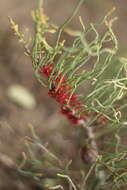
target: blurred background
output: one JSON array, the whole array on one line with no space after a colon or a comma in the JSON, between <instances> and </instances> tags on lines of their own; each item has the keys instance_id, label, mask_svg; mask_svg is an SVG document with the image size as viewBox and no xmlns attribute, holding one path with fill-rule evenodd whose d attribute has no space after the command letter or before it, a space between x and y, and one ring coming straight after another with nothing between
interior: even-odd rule
<instances>
[{"instance_id":1,"label":"blurred background","mask_svg":"<svg viewBox=\"0 0 127 190\"><path fill-rule=\"evenodd\" d=\"M14 159L23 151L23 137L30 134L29 124L32 124L35 128L36 133L41 137L43 143L50 149L55 151L62 159L66 164L70 159L74 160L77 156L78 152L78 135L77 130L74 126L69 126L68 122L60 115L55 102L47 96L47 90L42 87L37 81L32 70L31 61L29 58L24 55L24 52L10 28L8 16L12 17L16 23L18 23L21 30L29 27L29 34L33 35L33 23L31 15L31 11L37 7L37 0L21 0L23 1L15 0L12 1L8 0L1 0L0 5L0 152L5 153ZM87 0L80 9L78 15L81 15L86 26L92 22L97 22L106 15L106 14L112 7L116 7L116 11L112 15L118 17L118 19L114 24L114 30L118 40L120 49L119 54L126 57L127 51L127 0ZM58 25L63 23L70 14L72 10L75 6L78 0L44 0L44 12L50 17L51 21ZM81 29L77 15L69 25L73 29ZM18 90L18 96L22 96L17 100L15 100L15 94ZM70 39L67 36L68 44ZM25 94L27 97L24 99Z\"/></svg>"}]
</instances>

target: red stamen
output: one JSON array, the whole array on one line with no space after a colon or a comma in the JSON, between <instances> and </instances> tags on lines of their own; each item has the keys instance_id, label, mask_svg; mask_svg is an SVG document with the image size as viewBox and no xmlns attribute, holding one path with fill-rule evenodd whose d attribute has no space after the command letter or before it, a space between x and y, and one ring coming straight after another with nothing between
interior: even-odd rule
<instances>
[{"instance_id":1,"label":"red stamen","mask_svg":"<svg viewBox=\"0 0 127 190\"><path fill-rule=\"evenodd\" d=\"M61 74L58 76L57 77L55 80L56 84L57 83L61 82L59 83L65 83L66 82L66 78L64 76L63 78Z\"/></svg>"},{"instance_id":2,"label":"red stamen","mask_svg":"<svg viewBox=\"0 0 127 190\"><path fill-rule=\"evenodd\" d=\"M68 95L60 95L56 97L56 101L57 101L61 104L67 104L68 99Z\"/></svg>"},{"instance_id":3,"label":"red stamen","mask_svg":"<svg viewBox=\"0 0 127 190\"><path fill-rule=\"evenodd\" d=\"M72 111L68 108L61 107L61 113L64 115L68 115L72 114Z\"/></svg>"},{"instance_id":4,"label":"red stamen","mask_svg":"<svg viewBox=\"0 0 127 190\"><path fill-rule=\"evenodd\" d=\"M53 98L57 97L56 96L56 92L53 90L49 90L48 95Z\"/></svg>"},{"instance_id":5,"label":"red stamen","mask_svg":"<svg viewBox=\"0 0 127 190\"><path fill-rule=\"evenodd\" d=\"M100 123L103 125L106 125L108 123L108 119L105 117L100 117L98 121Z\"/></svg>"},{"instance_id":6,"label":"red stamen","mask_svg":"<svg viewBox=\"0 0 127 190\"><path fill-rule=\"evenodd\" d=\"M52 64L48 65L41 67L39 73L44 75L44 76L48 78L51 74L52 72L52 70L54 66L55 65Z\"/></svg>"},{"instance_id":7,"label":"red stamen","mask_svg":"<svg viewBox=\"0 0 127 190\"><path fill-rule=\"evenodd\" d=\"M77 101L77 97L79 96L73 94L70 99L70 101L75 102Z\"/></svg>"},{"instance_id":8,"label":"red stamen","mask_svg":"<svg viewBox=\"0 0 127 190\"><path fill-rule=\"evenodd\" d=\"M84 120L80 117L77 117L73 115L67 115L67 117L72 124L76 125L80 125L83 121Z\"/></svg>"}]
</instances>

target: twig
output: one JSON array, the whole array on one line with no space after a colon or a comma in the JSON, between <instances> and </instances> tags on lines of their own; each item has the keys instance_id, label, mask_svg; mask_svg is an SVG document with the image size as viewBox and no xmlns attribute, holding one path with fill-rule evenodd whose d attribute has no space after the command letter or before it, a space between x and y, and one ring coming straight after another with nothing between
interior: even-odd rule
<instances>
[{"instance_id":1,"label":"twig","mask_svg":"<svg viewBox=\"0 0 127 190\"><path fill-rule=\"evenodd\" d=\"M48 188L53 190L57 189L61 189L64 190L63 186L59 185L51 187Z\"/></svg>"},{"instance_id":2,"label":"twig","mask_svg":"<svg viewBox=\"0 0 127 190\"><path fill-rule=\"evenodd\" d=\"M81 190L84 190L85 184L86 186L86 181L87 181L90 175L94 168L97 164L97 160L99 159L98 147L96 142L95 137L93 130L93 128L91 127L87 127L84 123L83 126L85 128L87 136L88 141L90 141L90 148L87 153L89 155L86 155L90 158L89 162L93 163L89 170L87 174L84 178L83 182L81 186ZM106 177L106 175L104 170L98 170L97 175L96 173L97 178L97 182L99 179L99 183L98 181L96 186L104 185ZM98 166L99 168L99 163Z\"/></svg>"},{"instance_id":3,"label":"twig","mask_svg":"<svg viewBox=\"0 0 127 190\"><path fill-rule=\"evenodd\" d=\"M63 178L66 178L69 182L73 188L74 190L78 190L77 189L75 185L71 179L68 175L58 174L56 175Z\"/></svg>"},{"instance_id":4,"label":"twig","mask_svg":"<svg viewBox=\"0 0 127 190\"><path fill-rule=\"evenodd\" d=\"M54 160L58 161L61 166L61 160L47 149L47 148L40 143L36 142L35 143L36 145L42 149L51 156Z\"/></svg>"},{"instance_id":5,"label":"twig","mask_svg":"<svg viewBox=\"0 0 127 190\"><path fill-rule=\"evenodd\" d=\"M56 45L57 46L62 32L66 25L71 22L71 21L77 13L79 9L83 3L84 2L86 1L84 0L80 0L78 4L77 6L76 4L76 6L70 15L64 23L59 27L58 32L58 33L57 37L58 35Z\"/></svg>"},{"instance_id":6,"label":"twig","mask_svg":"<svg viewBox=\"0 0 127 190\"><path fill-rule=\"evenodd\" d=\"M91 173L96 165L96 162L94 162L90 168L87 174L84 179L82 184L80 190L84 190L85 184L86 186L86 181L87 181Z\"/></svg>"}]
</instances>

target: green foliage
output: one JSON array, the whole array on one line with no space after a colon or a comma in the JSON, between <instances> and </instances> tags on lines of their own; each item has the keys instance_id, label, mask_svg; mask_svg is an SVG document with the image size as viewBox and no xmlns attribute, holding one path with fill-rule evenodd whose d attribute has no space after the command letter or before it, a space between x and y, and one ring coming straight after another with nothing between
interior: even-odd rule
<instances>
[{"instance_id":1,"label":"green foliage","mask_svg":"<svg viewBox=\"0 0 127 190\"><path fill-rule=\"evenodd\" d=\"M32 14L35 24L35 38L31 41L33 41L32 50L29 50L26 45L28 44L24 39L24 35L20 33L18 29L18 25L16 24L10 19L12 27L20 41L24 46L27 54L32 58L33 66L36 75L39 81L45 86L51 88L53 80L51 81L52 73L50 77L47 84L43 79L38 72L40 68L45 65L51 64L55 64L54 72L59 73L54 77L54 81L59 74L62 73L62 77L66 76L70 85L73 86L72 94L80 88L89 83L91 87L91 92L84 93L79 96L82 102L87 108L103 115L116 124L120 121L119 115L121 107L117 112L115 106L121 99L126 93L126 60L117 56L118 44L117 40L113 32L112 27L113 22L117 19L108 19L114 10L113 8L98 24L90 24L88 28L86 28L80 16L79 20L82 26L82 31L73 31L66 27L67 20L62 26L58 27L49 22L48 17L44 14L43 9L39 8ZM66 47L66 42L59 39L63 31L71 35L75 36L72 44L70 47ZM53 35L57 35L56 43L54 46L50 46L46 38L46 33L52 33ZM105 31L103 34L99 34L98 29L103 26L105 26ZM90 40L90 36L93 36L92 40Z\"/></svg>"}]
</instances>

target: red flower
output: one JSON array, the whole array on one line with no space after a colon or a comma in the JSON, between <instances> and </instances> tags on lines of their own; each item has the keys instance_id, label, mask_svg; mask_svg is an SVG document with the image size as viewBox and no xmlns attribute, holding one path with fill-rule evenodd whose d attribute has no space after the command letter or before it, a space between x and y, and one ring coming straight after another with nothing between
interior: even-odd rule
<instances>
[{"instance_id":1,"label":"red flower","mask_svg":"<svg viewBox=\"0 0 127 190\"><path fill-rule=\"evenodd\" d=\"M78 98L77 100L77 95L75 95L73 94L70 99L70 101L75 102L77 102Z\"/></svg>"},{"instance_id":2,"label":"red flower","mask_svg":"<svg viewBox=\"0 0 127 190\"><path fill-rule=\"evenodd\" d=\"M72 124L77 125L81 125L79 124L83 123L83 118L79 117L77 117L74 115L67 115L67 117Z\"/></svg>"},{"instance_id":3,"label":"red flower","mask_svg":"<svg viewBox=\"0 0 127 190\"><path fill-rule=\"evenodd\" d=\"M105 117L100 117L98 121L100 124L105 125L108 123L108 119Z\"/></svg>"},{"instance_id":4,"label":"red flower","mask_svg":"<svg viewBox=\"0 0 127 190\"><path fill-rule=\"evenodd\" d=\"M85 119L92 117L91 116L91 114L89 113L84 113L86 114L82 114L82 118Z\"/></svg>"},{"instance_id":5,"label":"red flower","mask_svg":"<svg viewBox=\"0 0 127 190\"><path fill-rule=\"evenodd\" d=\"M83 107L80 106L81 103L79 101L75 101L75 102L70 101L69 104L70 106L75 107L75 110L82 110ZM78 107L77 106L78 106ZM80 106L80 107L79 107Z\"/></svg>"},{"instance_id":6,"label":"red flower","mask_svg":"<svg viewBox=\"0 0 127 190\"><path fill-rule=\"evenodd\" d=\"M75 105L75 107L76 105L75 110L79 111L84 110L84 108L81 104L80 102Z\"/></svg>"},{"instance_id":7,"label":"red flower","mask_svg":"<svg viewBox=\"0 0 127 190\"><path fill-rule=\"evenodd\" d=\"M75 116L72 111L71 109L67 108L61 107L61 113L67 117L67 118L72 124L77 125L81 125L79 124L83 123L83 118L81 117Z\"/></svg>"},{"instance_id":8,"label":"red flower","mask_svg":"<svg viewBox=\"0 0 127 190\"><path fill-rule=\"evenodd\" d=\"M55 81L58 85L59 82L64 83L66 82L66 78L64 77L60 74L61 75L57 76L57 79L56 77Z\"/></svg>"},{"instance_id":9,"label":"red flower","mask_svg":"<svg viewBox=\"0 0 127 190\"><path fill-rule=\"evenodd\" d=\"M62 94L64 95L57 95L56 100L61 104L67 104L68 98L70 96L66 95Z\"/></svg>"},{"instance_id":10,"label":"red flower","mask_svg":"<svg viewBox=\"0 0 127 190\"><path fill-rule=\"evenodd\" d=\"M61 107L61 113L64 115L71 115L72 113L72 112L69 108Z\"/></svg>"},{"instance_id":11,"label":"red flower","mask_svg":"<svg viewBox=\"0 0 127 190\"><path fill-rule=\"evenodd\" d=\"M58 96L61 96L66 94L67 92L67 86L60 86L56 92Z\"/></svg>"},{"instance_id":12,"label":"red flower","mask_svg":"<svg viewBox=\"0 0 127 190\"><path fill-rule=\"evenodd\" d=\"M49 90L48 95L53 98L57 97L56 96L56 92L53 90Z\"/></svg>"},{"instance_id":13,"label":"red flower","mask_svg":"<svg viewBox=\"0 0 127 190\"><path fill-rule=\"evenodd\" d=\"M52 70L54 66L53 64L49 64L51 65L47 65L40 68L40 72L39 73L44 75L44 76L48 78L51 74L52 72Z\"/></svg>"}]
</instances>

